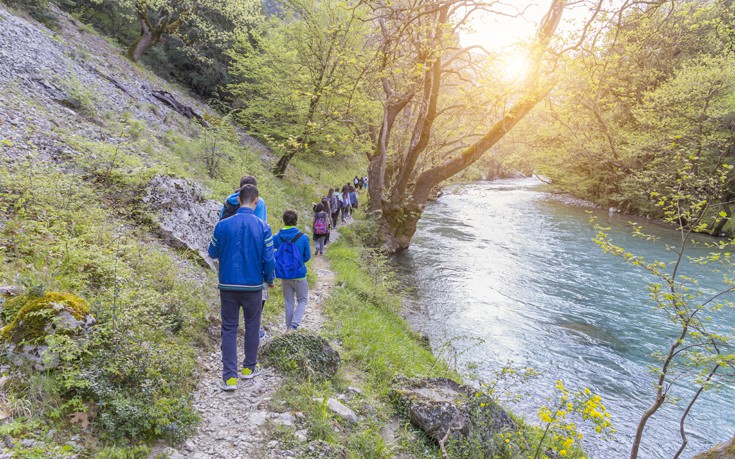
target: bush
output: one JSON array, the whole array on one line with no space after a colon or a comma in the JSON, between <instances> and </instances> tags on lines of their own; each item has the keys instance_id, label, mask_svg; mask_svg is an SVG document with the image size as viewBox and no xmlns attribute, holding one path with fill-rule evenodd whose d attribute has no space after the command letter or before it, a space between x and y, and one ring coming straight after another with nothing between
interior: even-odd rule
<instances>
[{"instance_id":1,"label":"bush","mask_svg":"<svg viewBox=\"0 0 735 459\"><path fill-rule=\"evenodd\" d=\"M261 354L264 364L273 366L286 373L307 378L326 379L333 378L340 366L340 356L329 344L325 339L313 333L302 331L298 331L278 336L262 348Z\"/></svg>"}]
</instances>

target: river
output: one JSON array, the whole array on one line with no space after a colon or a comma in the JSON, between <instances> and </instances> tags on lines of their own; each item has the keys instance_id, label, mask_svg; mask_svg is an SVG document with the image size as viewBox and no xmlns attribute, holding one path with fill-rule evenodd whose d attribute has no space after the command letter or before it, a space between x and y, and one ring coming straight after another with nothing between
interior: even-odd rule
<instances>
[{"instance_id":1,"label":"river","mask_svg":"<svg viewBox=\"0 0 735 459\"><path fill-rule=\"evenodd\" d=\"M439 200L427 205L410 248L398 257L399 275L409 290L407 308L412 325L428 335L436 352L458 361L462 369L474 368L484 378L492 379L494 371L511 362L516 367L530 366L542 374L524 386L533 395L507 407L535 423L537 410L553 392L554 381L561 378L569 388L588 388L602 396L617 431L613 439L605 442L586 434L582 444L591 459L627 458L637 422L645 408L653 401L653 376L647 367L657 362L650 354L666 349L677 330L649 300L646 285L651 276L614 256L605 254L592 240L596 233L589 219L588 209L563 203L536 189L535 179L516 179L468 184L449 188ZM690 457L735 434L735 388L731 385L719 391L707 391L696 405L687 424L690 443L682 457ZM671 261L674 254L665 250L665 244L676 245L680 235L671 229L638 219L644 230L661 238L654 242L632 237L628 216L594 210L600 224L607 227L612 240L649 260ZM648 422L640 458L672 458L679 445L678 422L679 408L667 405ZM703 288L719 289L722 274L708 274L702 281ZM683 396L693 393L690 385L683 383L674 390ZM731 329L735 322L730 314L726 326ZM706 249L694 248L688 252L691 256Z\"/></svg>"}]
</instances>

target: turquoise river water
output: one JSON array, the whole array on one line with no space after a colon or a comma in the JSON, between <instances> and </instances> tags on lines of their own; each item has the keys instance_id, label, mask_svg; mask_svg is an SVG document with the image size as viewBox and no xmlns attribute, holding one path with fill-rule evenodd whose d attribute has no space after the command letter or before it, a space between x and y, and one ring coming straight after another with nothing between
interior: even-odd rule
<instances>
[{"instance_id":1,"label":"turquoise river water","mask_svg":"<svg viewBox=\"0 0 735 459\"><path fill-rule=\"evenodd\" d=\"M569 388L589 388L603 397L617 432L612 440L603 441L588 433L582 443L590 458L627 458L638 418L653 399L653 376L647 367L657 362L650 354L666 349L677 330L649 300L646 283L653 280L648 274L611 255L604 254L593 241L595 231L584 208L563 203L534 188L540 183L531 179L476 183L451 188L438 201L428 205L409 250L399 256L399 275L412 292L408 304L409 316L415 327L428 334L435 351L467 368L470 363L483 378L493 378L493 372L512 361L514 367L530 366L542 374L523 387L532 394L507 408L537 423L536 411L553 391L555 380L562 379ZM731 384L705 393L695 407L686 425L690 443L682 457L689 457L735 435L735 386ZM670 261L675 255L664 248L678 243L680 234L665 227L644 222L644 230L661 238L654 242L631 237L630 216L594 211L599 223L609 227L612 240L649 260ZM678 420L682 409L668 404L648 422L640 458L672 458L679 445ZM722 274L700 274L703 287L712 291L722 289ZM685 398L694 391L684 380L673 391ZM731 330L735 322L731 314L722 326ZM702 248L691 248L688 255L701 254Z\"/></svg>"}]
</instances>

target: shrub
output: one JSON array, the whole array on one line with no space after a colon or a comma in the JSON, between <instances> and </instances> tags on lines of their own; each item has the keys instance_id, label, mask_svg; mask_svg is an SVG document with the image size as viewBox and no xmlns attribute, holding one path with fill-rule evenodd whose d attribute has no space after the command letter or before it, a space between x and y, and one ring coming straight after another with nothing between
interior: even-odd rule
<instances>
[{"instance_id":1,"label":"shrub","mask_svg":"<svg viewBox=\"0 0 735 459\"><path fill-rule=\"evenodd\" d=\"M303 331L299 331L281 335L264 346L261 354L264 363L275 367L282 371L293 375L321 379L329 379L335 375L340 365L340 356L329 344L325 339L315 334Z\"/></svg>"}]
</instances>

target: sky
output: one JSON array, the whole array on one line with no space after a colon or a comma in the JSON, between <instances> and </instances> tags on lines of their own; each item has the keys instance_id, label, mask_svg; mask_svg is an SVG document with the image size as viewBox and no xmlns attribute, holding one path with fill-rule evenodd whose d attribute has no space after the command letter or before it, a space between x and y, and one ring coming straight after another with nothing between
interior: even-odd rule
<instances>
[{"instance_id":1,"label":"sky","mask_svg":"<svg viewBox=\"0 0 735 459\"><path fill-rule=\"evenodd\" d=\"M480 45L491 51L500 52L518 42L532 38L540 21L546 12L552 0L506 0L503 6L498 8L504 13L511 15L520 15L515 17L486 13L477 13L471 25L475 32L463 33L460 38L463 46ZM587 14L586 7L568 8L564 13L560 30L569 30L576 27L580 27Z\"/></svg>"}]
</instances>

